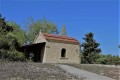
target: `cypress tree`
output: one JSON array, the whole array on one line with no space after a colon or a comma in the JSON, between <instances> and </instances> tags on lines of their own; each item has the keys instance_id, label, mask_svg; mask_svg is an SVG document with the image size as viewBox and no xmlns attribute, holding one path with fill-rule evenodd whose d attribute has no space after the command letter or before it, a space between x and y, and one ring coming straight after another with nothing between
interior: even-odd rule
<instances>
[{"instance_id":1,"label":"cypress tree","mask_svg":"<svg viewBox=\"0 0 120 80\"><path fill-rule=\"evenodd\" d=\"M82 48L83 46L82 50L82 63L87 63L91 64L95 63L96 60L99 56L100 51L101 53L101 49L97 47L101 46L100 45L100 44L96 42L97 41L93 39L94 35L94 34L90 32L84 35L86 36L82 39L86 42L83 42L81 45Z\"/></svg>"}]
</instances>

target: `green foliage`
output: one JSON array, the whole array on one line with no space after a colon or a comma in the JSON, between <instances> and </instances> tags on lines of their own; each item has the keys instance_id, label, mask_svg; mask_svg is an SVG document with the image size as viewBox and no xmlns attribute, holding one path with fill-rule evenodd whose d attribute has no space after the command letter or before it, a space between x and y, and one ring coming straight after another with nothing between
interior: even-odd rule
<instances>
[{"instance_id":1,"label":"green foliage","mask_svg":"<svg viewBox=\"0 0 120 80\"><path fill-rule=\"evenodd\" d=\"M96 61L97 64L104 64L111 65L109 64L114 65L118 65L119 64L120 66L120 58L117 54L116 56L114 55L110 55L112 54L105 55L101 54L100 56Z\"/></svg>"},{"instance_id":2,"label":"green foliage","mask_svg":"<svg viewBox=\"0 0 120 80\"><path fill-rule=\"evenodd\" d=\"M16 38L17 40L20 44L21 45L23 45L27 38L26 39L27 36L25 32L25 31L20 28L20 25L16 24L18 23L12 22L7 22L7 25L12 26L13 30L11 33L8 34Z\"/></svg>"},{"instance_id":3,"label":"green foliage","mask_svg":"<svg viewBox=\"0 0 120 80\"><path fill-rule=\"evenodd\" d=\"M85 41L85 42L80 45L83 47L82 54L84 59L82 60L85 60L81 62L86 63L92 64L95 63L96 59L99 58L99 54L101 51L102 50L97 47L101 44L97 43L94 39L93 40L94 34L90 32L90 33L85 34L85 38L82 39Z\"/></svg>"},{"instance_id":4,"label":"green foliage","mask_svg":"<svg viewBox=\"0 0 120 80\"><path fill-rule=\"evenodd\" d=\"M102 50L98 48L100 44L96 42L93 38L94 37L93 33L89 32L91 33L85 34L85 38L82 39L86 41L85 42L81 44L81 45L83 49L82 50L81 59L81 63L85 63L92 64L92 63L96 64L100 64L115 65L120 65L120 58L117 54L116 56L109 54L107 55L99 54L101 51Z\"/></svg>"},{"instance_id":5,"label":"green foliage","mask_svg":"<svg viewBox=\"0 0 120 80\"><path fill-rule=\"evenodd\" d=\"M27 41L31 43L32 43L36 36L36 34L37 36L40 31L43 33L57 34L59 33L55 24L51 22L44 19L40 20L36 20L36 22L33 18L29 18L31 19L28 19L26 26L26 31L28 38L27 36Z\"/></svg>"},{"instance_id":6,"label":"green foliage","mask_svg":"<svg viewBox=\"0 0 120 80\"><path fill-rule=\"evenodd\" d=\"M63 36L67 36L66 28L65 25L63 25L61 31L61 35Z\"/></svg>"},{"instance_id":7,"label":"green foliage","mask_svg":"<svg viewBox=\"0 0 120 80\"><path fill-rule=\"evenodd\" d=\"M13 30L12 27L7 25L5 21L5 18L2 18L1 14L0 17L0 33L4 35L7 34L7 33L12 31Z\"/></svg>"},{"instance_id":8,"label":"green foliage","mask_svg":"<svg viewBox=\"0 0 120 80\"><path fill-rule=\"evenodd\" d=\"M0 49L0 60L5 61L24 61L25 59L25 58L24 54L15 50L8 50Z\"/></svg>"},{"instance_id":9,"label":"green foliage","mask_svg":"<svg viewBox=\"0 0 120 80\"><path fill-rule=\"evenodd\" d=\"M23 53L21 53L17 51L21 44L22 44L22 40L20 43L20 38L17 37L21 35L17 34L19 33L19 29L15 29L16 27L17 26L13 26L6 23L4 18L0 17L0 60L11 60L9 61L23 60L24 56Z\"/></svg>"},{"instance_id":10,"label":"green foliage","mask_svg":"<svg viewBox=\"0 0 120 80\"><path fill-rule=\"evenodd\" d=\"M81 55L81 63L87 63L86 59L84 57L82 53Z\"/></svg>"}]
</instances>

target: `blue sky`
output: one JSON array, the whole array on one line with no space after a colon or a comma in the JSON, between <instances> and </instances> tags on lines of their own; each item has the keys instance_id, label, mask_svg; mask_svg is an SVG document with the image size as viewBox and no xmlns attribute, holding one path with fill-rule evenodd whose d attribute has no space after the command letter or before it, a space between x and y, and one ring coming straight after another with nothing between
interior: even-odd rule
<instances>
[{"instance_id":1,"label":"blue sky","mask_svg":"<svg viewBox=\"0 0 120 80\"><path fill-rule=\"evenodd\" d=\"M66 25L68 37L69 36L73 37L77 39L82 43L83 42L82 37L84 37L84 33L85 34L89 32L93 32L95 37L94 36L95 40L101 44L100 47L102 49L102 53L105 54L119 54L118 44L119 44L119 21L119 1L117 0L0 0L0 12L2 15L2 16L6 17L6 20L10 20L14 21L19 24L20 24L23 29L27 18L32 17L37 20L38 19L40 19L44 17L52 22L54 22L58 27L59 30L63 24Z\"/></svg>"}]
</instances>

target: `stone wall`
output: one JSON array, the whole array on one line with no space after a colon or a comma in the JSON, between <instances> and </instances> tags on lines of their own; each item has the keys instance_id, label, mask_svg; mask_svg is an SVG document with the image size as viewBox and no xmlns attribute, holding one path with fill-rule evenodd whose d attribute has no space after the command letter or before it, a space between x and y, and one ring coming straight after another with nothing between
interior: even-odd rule
<instances>
[{"instance_id":1,"label":"stone wall","mask_svg":"<svg viewBox=\"0 0 120 80\"><path fill-rule=\"evenodd\" d=\"M52 42L46 42L45 50L44 59L43 63L80 63L81 62L80 57L80 46L79 45L71 44L60 43ZM61 51L63 48L66 49L66 57L61 57Z\"/></svg>"},{"instance_id":2,"label":"stone wall","mask_svg":"<svg viewBox=\"0 0 120 80\"><path fill-rule=\"evenodd\" d=\"M37 35L37 36L33 42L34 43L39 43L46 42L46 40L42 34L43 33L39 33L39 35Z\"/></svg>"}]
</instances>

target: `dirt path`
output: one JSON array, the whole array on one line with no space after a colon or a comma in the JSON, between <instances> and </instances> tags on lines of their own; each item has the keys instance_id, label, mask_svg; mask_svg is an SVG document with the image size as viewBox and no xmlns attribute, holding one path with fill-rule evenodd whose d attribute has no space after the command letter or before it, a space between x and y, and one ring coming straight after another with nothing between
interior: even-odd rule
<instances>
[{"instance_id":1,"label":"dirt path","mask_svg":"<svg viewBox=\"0 0 120 80\"><path fill-rule=\"evenodd\" d=\"M73 74L77 75L80 79L81 80L116 80L114 79L100 75L86 71L76 68L68 66L69 65L59 65L61 68L70 73Z\"/></svg>"}]
</instances>

